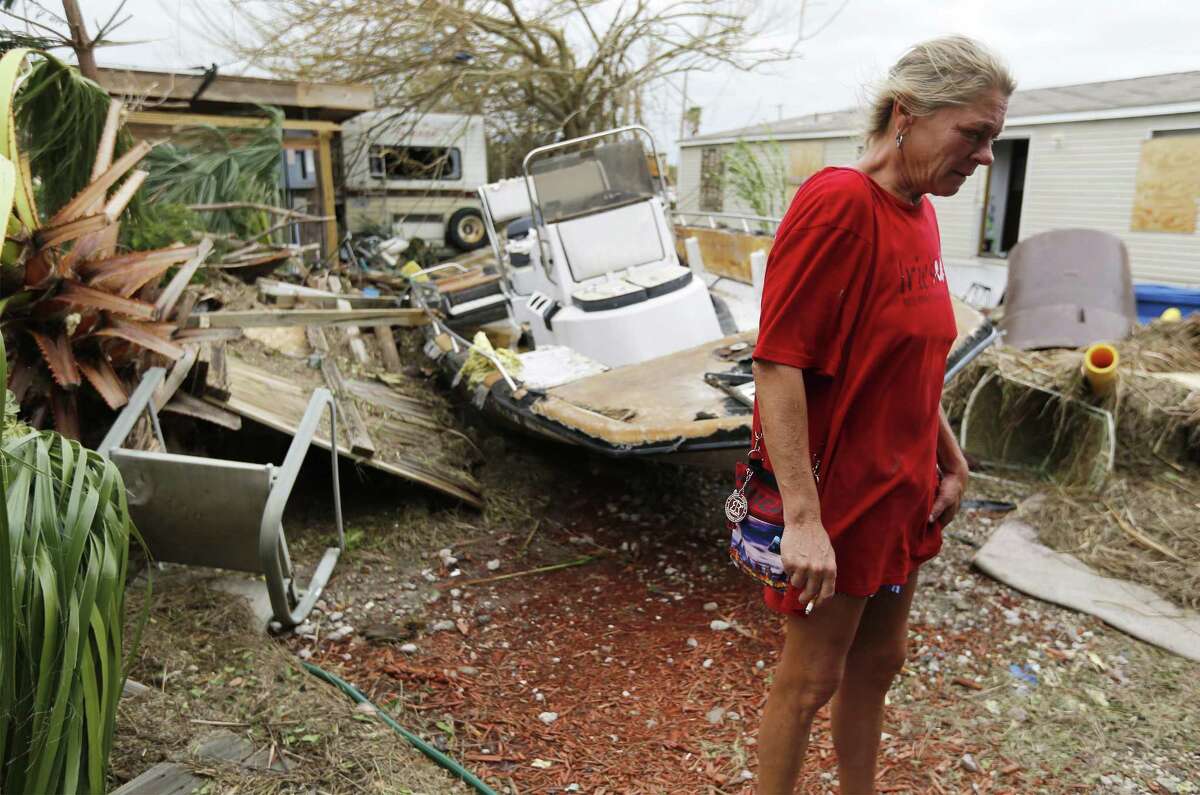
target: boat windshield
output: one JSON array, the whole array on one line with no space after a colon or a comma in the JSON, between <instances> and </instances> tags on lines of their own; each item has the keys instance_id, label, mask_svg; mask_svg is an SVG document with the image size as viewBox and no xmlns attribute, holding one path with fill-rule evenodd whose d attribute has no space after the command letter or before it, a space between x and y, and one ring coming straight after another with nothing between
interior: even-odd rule
<instances>
[{"instance_id":1,"label":"boat windshield","mask_svg":"<svg viewBox=\"0 0 1200 795\"><path fill-rule=\"evenodd\" d=\"M618 207L652 198L656 193L645 152L639 142L624 141L599 145L587 150L568 152L530 163L530 170L538 203L545 223L553 223Z\"/></svg>"}]
</instances>

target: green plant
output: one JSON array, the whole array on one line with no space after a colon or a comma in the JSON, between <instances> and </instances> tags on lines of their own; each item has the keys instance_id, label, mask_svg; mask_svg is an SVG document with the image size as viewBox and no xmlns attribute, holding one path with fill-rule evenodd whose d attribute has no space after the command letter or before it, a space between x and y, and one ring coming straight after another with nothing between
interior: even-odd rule
<instances>
[{"instance_id":1,"label":"green plant","mask_svg":"<svg viewBox=\"0 0 1200 795\"><path fill-rule=\"evenodd\" d=\"M744 140L739 140L725 156L725 180L736 196L745 204L750 206L758 216L779 217L787 207L787 173L784 152L777 142L772 141L758 146L758 151Z\"/></svg>"},{"instance_id":2,"label":"green plant","mask_svg":"<svg viewBox=\"0 0 1200 795\"><path fill-rule=\"evenodd\" d=\"M151 250L165 248L179 241L190 241L195 230L204 228L204 223L200 216L180 203L155 203L144 206L142 212L121 229L122 243L129 249L135 251Z\"/></svg>"},{"instance_id":3,"label":"green plant","mask_svg":"<svg viewBox=\"0 0 1200 795\"><path fill-rule=\"evenodd\" d=\"M0 512L0 790L10 793L105 793L105 772L123 680L122 640L125 575L129 540L133 530L119 473L109 460L53 432L33 432L16 420L16 403L6 394L0 454L0 483L4 496L4 510ZM0 383L7 382L7 367L0 343Z\"/></svg>"},{"instance_id":4,"label":"green plant","mask_svg":"<svg viewBox=\"0 0 1200 795\"><path fill-rule=\"evenodd\" d=\"M253 126L253 120L248 119L247 127L223 129L207 125L199 126L178 137L175 142L158 145L143 161L150 174L143 188L151 201L189 205L231 203L283 206L279 185L282 149L282 111L276 108L260 107L270 121L264 126ZM250 240L271 228L272 218L267 212L250 208L233 208L202 213L201 220L208 231L220 234L231 234L243 240Z\"/></svg>"}]
</instances>

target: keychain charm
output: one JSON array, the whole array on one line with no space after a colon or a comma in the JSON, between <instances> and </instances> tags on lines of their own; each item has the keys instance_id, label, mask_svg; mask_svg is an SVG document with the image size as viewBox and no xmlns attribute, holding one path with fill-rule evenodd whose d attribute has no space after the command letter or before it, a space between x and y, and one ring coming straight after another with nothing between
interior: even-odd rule
<instances>
[{"instance_id":1,"label":"keychain charm","mask_svg":"<svg viewBox=\"0 0 1200 795\"><path fill-rule=\"evenodd\" d=\"M744 485L742 489L735 489L727 498L725 502L725 516L732 523L737 524L743 521L748 515L748 502L743 493Z\"/></svg>"}]
</instances>

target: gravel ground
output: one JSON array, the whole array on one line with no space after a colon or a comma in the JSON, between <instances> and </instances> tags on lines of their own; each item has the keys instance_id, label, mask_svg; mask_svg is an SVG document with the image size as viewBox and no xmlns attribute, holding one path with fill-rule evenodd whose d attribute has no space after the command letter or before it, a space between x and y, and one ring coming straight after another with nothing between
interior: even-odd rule
<instances>
[{"instance_id":1,"label":"gravel ground","mask_svg":"<svg viewBox=\"0 0 1200 795\"><path fill-rule=\"evenodd\" d=\"M450 750L501 792L750 792L754 783L756 725L781 640L779 622L760 605L757 592L725 559L726 532L718 509L729 486L727 476L664 466L596 461L567 450L481 434L489 507L480 515L415 495L398 502L391 482L372 479L355 486L348 501L352 543L318 611L286 643L298 654L344 675L433 742ZM912 620L909 661L889 697L878 787L887 792L1187 793L1200 791L1199 666L1138 642L1090 618L1028 598L972 569L970 555L1004 516L1002 510L967 510L952 526L941 555L925 566ZM837 791L828 722L821 716L810 752L809 792ZM1032 492L1029 486L980 477L971 482L970 498L1016 501ZM297 511L311 528L297 548L329 533L316 503L302 503Z\"/></svg>"}]
</instances>

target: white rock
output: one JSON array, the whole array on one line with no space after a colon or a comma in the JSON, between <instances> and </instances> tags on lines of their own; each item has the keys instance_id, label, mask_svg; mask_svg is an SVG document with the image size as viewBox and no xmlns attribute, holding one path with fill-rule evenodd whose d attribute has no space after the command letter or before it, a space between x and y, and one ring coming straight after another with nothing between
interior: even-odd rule
<instances>
[{"instance_id":1,"label":"white rock","mask_svg":"<svg viewBox=\"0 0 1200 795\"><path fill-rule=\"evenodd\" d=\"M355 711L362 714L374 716L378 713L377 707L367 702L363 702L356 705Z\"/></svg>"},{"instance_id":2,"label":"white rock","mask_svg":"<svg viewBox=\"0 0 1200 795\"><path fill-rule=\"evenodd\" d=\"M960 764L964 769L977 774L981 769L971 753L965 753L960 760Z\"/></svg>"},{"instance_id":3,"label":"white rock","mask_svg":"<svg viewBox=\"0 0 1200 795\"><path fill-rule=\"evenodd\" d=\"M501 564L498 559L493 559L486 562L486 567L488 571L495 571L499 569Z\"/></svg>"},{"instance_id":4,"label":"white rock","mask_svg":"<svg viewBox=\"0 0 1200 795\"><path fill-rule=\"evenodd\" d=\"M298 652L298 656L302 659L307 660L311 658L313 653L311 649L307 648L303 648Z\"/></svg>"},{"instance_id":5,"label":"white rock","mask_svg":"<svg viewBox=\"0 0 1200 795\"><path fill-rule=\"evenodd\" d=\"M451 620L440 620L433 623L431 627L432 631L437 632L450 631L454 631L456 628L455 622Z\"/></svg>"},{"instance_id":6,"label":"white rock","mask_svg":"<svg viewBox=\"0 0 1200 795\"><path fill-rule=\"evenodd\" d=\"M558 718L558 713L547 711L539 714L538 719L545 724L549 725L555 722Z\"/></svg>"},{"instance_id":7,"label":"white rock","mask_svg":"<svg viewBox=\"0 0 1200 795\"><path fill-rule=\"evenodd\" d=\"M761 670L765 669L765 662L762 660L758 660L755 664L756 669Z\"/></svg>"},{"instance_id":8,"label":"white rock","mask_svg":"<svg viewBox=\"0 0 1200 795\"><path fill-rule=\"evenodd\" d=\"M730 629L732 625L728 622L719 619L717 620L713 620L710 624L710 628L715 631L725 631Z\"/></svg>"},{"instance_id":9,"label":"white rock","mask_svg":"<svg viewBox=\"0 0 1200 795\"><path fill-rule=\"evenodd\" d=\"M720 723L725 716L725 712L724 708L719 707L715 707L705 714L709 723L714 724Z\"/></svg>"},{"instance_id":10,"label":"white rock","mask_svg":"<svg viewBox=\"0 0 1200 795\"><path fill-rule=\"evenodd\" d=\"M449 591L451 596L456 599L460 597L462 593L461 589L457 588L453 588Z\"/></svg>"},{"instance_id":11,"label":"white rock","mask_svg":"<svg viewBox=\"0 0 1200 795\"><path fill-rule=\"evenodd\" d=\"M708 602L703 605L703 610L707 612L712 612L718 610L718 604L715 602Z\"/></svg>"},{"instance_id":12,"label":"white rock","mask_svg":"<svg viewBox=\"0 0 1200 795\"><path fill-rule=\"evenodd\" d=\"M703 660L702 667L706 669L711 668L713 664L713 660L710 658Z\"/></svg>"},{"instance_id":13,"label":"white rock","mask_svg":"<svg viewBox=\"0 0 1200 795\"><path fill-rule=\"evenodd\" d=\"M698 648L698 641L694 638L688 638L686 642L689 648Z\"/></svg>"},{"instance_id":14,"label":"white rock","mask_svg":"<svg viewBox=\"0 0 1200 795\"><path fill-rule=\"evenodd\" d=\"M540 703L545 701L545 696L542 692L538 692L534 694L534 700Z\"/></svg>"},{"instance_id":15,"label":"white rock","mask_svg":"<svg viewBox=\"0 0 1200 795\"><path fill-rule=\"evenodd\" d=\"M345 614L341 611L336 611L328 615L329 620L335 623L341 621Z\"/></svg>"},{"instance_id":16,"label":"white rock","mask_svg":"<svg viewBox=\"0 0 1200 795\"><path fill-rule=\"evenodd\" d=\"M413 654L417 653L418 649L417 645L413 643L405 643L400 646L400 652L407 654Z\"/></svg>"}]
</instances>

